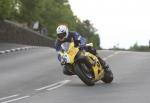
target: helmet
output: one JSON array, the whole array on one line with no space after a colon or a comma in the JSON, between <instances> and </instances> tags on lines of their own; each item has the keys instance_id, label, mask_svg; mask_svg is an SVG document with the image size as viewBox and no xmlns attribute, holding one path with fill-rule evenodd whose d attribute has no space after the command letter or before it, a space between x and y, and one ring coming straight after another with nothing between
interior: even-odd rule
<instances>
[{"instance_id":1,"label":"helmet","mask_svg":"<svg viewBox=\"0 0 150 103\"><path fill-rule=\"evenodd\" d=\"M65 25L59 25L56 30L57 34L57 38L61 41L62 41L67 38L69 34L68 27Z\"/></svg>"}]
</instances>

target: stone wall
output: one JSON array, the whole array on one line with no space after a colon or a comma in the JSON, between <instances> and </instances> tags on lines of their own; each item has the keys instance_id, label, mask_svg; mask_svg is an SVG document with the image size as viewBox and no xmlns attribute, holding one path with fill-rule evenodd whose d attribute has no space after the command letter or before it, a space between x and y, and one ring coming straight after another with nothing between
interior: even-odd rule
<instances>
[{"instance_id":1,"label":"stone wall","mask_svg":"<svg viewBox=\"0 0 150 103\"><path fill-rule=\"evenodd\" d=\"M38 33L26 28L24 28L18 25L8 21L0 21L0 42L7 43L15 43L28 45L39 46L43 46L54 47L54 40L50 38L43 36Z\"/></svg>"}]
</instances>

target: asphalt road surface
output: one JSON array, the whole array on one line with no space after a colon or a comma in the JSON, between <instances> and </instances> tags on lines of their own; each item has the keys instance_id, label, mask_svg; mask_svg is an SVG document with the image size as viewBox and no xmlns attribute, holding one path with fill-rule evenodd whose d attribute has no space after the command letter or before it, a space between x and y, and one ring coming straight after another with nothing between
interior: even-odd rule
<instances>
[{"instance_id":1,"label":"asphalt road surface","mask_svg":"<svg viewBox=\"0 0 150 103\"><path fill-rule=\"evenodd\" d=\"M97 82L95 86L91 87L86 86L77 76L64 76L60 65L57 59L55 50L49 48L43 47L34 48L27 50L9 53L10 54L1 54L0 57L0 103L150 103L150 53L146 52L141 52L115 51L106 51L108 50L99 51L99 53L104 60L110 65L112 70L114 74L114 81L110 84L105 84L101 82Z\"/></svg>"}]
</instances>

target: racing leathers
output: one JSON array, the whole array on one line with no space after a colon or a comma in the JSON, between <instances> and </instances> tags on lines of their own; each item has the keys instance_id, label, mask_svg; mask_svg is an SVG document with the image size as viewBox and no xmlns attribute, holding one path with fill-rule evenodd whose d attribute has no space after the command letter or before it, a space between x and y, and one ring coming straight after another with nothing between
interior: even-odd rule
<instances>
[{"instance_id":1,"label":"racing leathers","mask_svg":"<svg viewBox=\"0 0 150 103\"><path fill-rule=\"evenodd\" d=\"M97 50L92 47L86 47L86 39L82 37L79 33L75 32L69 32L69 34L67 38L65 40L61 41L58 39L56 39L55 46L56 51L59 52L61 51L61 44L65 42L70 42L74 41L76 48L77 46L81 49L83 49L97 56L99 60L103 67L104 68L108 68L108 65L106 65L105 61L102 60L98 55L96 51ZM74 73L68 69L71 68L69 66L71 65L64 65L63 72L64 74L69 75L73 75ZM61 63L61 57L59 53L58 54L58 59Z\"/></svg>"}]
</instances>

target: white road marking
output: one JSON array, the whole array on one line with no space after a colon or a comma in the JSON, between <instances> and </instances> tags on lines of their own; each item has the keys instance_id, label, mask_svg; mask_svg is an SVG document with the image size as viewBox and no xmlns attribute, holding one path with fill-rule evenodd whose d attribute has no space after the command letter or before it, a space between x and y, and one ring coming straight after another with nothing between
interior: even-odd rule
<instances>
[{"instance_id":1,"label":"white road marking","mask_svg":"<svg viewBox=\"0 0 150 103\"><path fill-rule=\"evenodd\" d=\"M8 103L16 101L27 98L31 97L29 96L25 96L21 97L14 99L2 102L0 103Z\"/></svg>"},{"instance_id":2,"label":"white road marking","mask_svg":"<svg viewBox=\"0 0 150 103\"><path fill-rule=\"evenodd\" d=\"M18 51L22 49L20 48L16 48L17 51L18 49Z\"/></svg>"},{"instance_id":3,"label":"white road marking","mask_svg":"<svg viewBox=\"0 0 150 103\"><path fill-rule=\"evenodd\" d=\"M116 55L120 53L120 51L116 52L108 56L103 58L103 60L107 60L107 59Z\"/></svg>"},{"instance_id":4,"label":"white road marking","mask_svg":"<svg viewBox=\"0 0 150 103\"><path fill-rule=\"evenodd\" d=\"M15 94L15 95L8 96L6 97L0 98L0 101L3 100L15 97L19 96L19 94Z\"/></svg>"},{"instance_id":5,"label":"white road marking","mask_svg":"<svg viewBox=\"0 0 150 103\"><path fill-rule=\"evenodd\" d=\"M46 90L48 90L48 91L59 88L60 87L66 84L67 83L62 83L64 84L59 84L56 86L52 87Z\"/></svg>"},{"instance_id":6,"label":"white road marking","mask_svg":"<svg viewBox=\"0 0 150 103\"><path fill-rule=\"evenodd\" d=\"M24 50L36 48L37 47L24 47L20 48L16 48L8 50L0 51L0 54L3 54L12 52Z\"/></svg>"},{"instance_id":7,"label":"white road marking","mask_svg":"<svg viewBox=\"0 0 150 103\"><path fill-rule=\"evenodd\" d=\"M6 52L4 51L0 51L1 54L4 54Z\"/></svg>"},{"instance_id":8,"label":"white road marking","mask_svg":"<svg viewBox=\"0 0 150 103\"><path fill-rule=\"evenodd\" d=\"M12 53L13 52L17 51L15 49L11 49Z\"/></svg>"},{"instance_id":9,"label":"white road marking","mask_svg":"<svg viewBox=\"0 0 150 103\"><path fill-rule=\"evenodd\" d=\"M10 50L4 50L8 53L12 51Z\"/></svg>"},{"instance_id":10,"label":"white road marking","mask_svg":"<svg viewBox=\"0 0 150 103\"><path fill-rule=\"evenodd\" d=\"M32 47L24 47L24 49L30 49Z\"/></svg>"},{"instance_id":11,"label":"white road marking","mask_svg":"<svg viewBox=\"0 0 150 103\"><path fill-rule=\"evenodd\" d=\"M52 87L54 89L62 86L71 81L69 80L63 80L65 81L61 81L47 86L36 89L34 90L38 91L46 89L49 90L52 90ZM48 89L48 88L49 88L50 89Z\"/></svg>"},{"instance_id":12,"label":"white road marking","mask_svg":"<svg viewBox=\"0 0 150 103\"><path fill-rule=\"evenodd\" d=\"M69 82L71 81L69 80L64 80L66 81L59 82L56 84L57 85L46 90L48 90L49 91L60 87L64 85Z\"/></svg>"}]
</instances>

